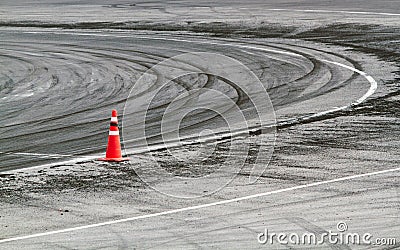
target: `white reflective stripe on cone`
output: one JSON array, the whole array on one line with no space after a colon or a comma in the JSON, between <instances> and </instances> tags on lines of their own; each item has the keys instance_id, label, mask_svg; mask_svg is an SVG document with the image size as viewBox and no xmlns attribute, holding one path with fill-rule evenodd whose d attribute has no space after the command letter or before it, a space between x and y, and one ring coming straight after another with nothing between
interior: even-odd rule
<instances>
[{"instance_id":1,"label":"white reflective stripe on cone","mask_svg":"<svg viewBox=\"0 0 400 250\"><path fill-rule=\"evenodd\" d=\"M117 117L111 117L111 122L118 122L118 121Z\"/></svg>"},{"instance_id":2,"label":"white reflective stripe on cone","mask_svg":"<svg viewBox=\"0 0 400 250\"><path fill-rule=\"evenodd\" d=\"M109 131L109 135L119 135L119 131Z\"/></svg>"}]
</instances>

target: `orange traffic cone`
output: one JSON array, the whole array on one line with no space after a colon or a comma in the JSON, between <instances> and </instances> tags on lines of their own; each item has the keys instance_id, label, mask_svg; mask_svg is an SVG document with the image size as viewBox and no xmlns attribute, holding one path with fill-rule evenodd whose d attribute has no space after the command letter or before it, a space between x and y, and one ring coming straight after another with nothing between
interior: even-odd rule
<instances>
[{"instance_id":1,"label":"orange traffic cone","mask_svg":"<svg viewBox=\"0 0 400 250\"><path fill-rule=\"evenodd\" d=\"M98 159L98 160L103 161L110 161L117 162L126 161L130 159L128 158L122 158L120 140L118 125L117 112L114 108L114 110L112 110L112 115L110 125L108 140L108 143L106 151L106 156L107 157Z\"/></svg>"}]
</instances>

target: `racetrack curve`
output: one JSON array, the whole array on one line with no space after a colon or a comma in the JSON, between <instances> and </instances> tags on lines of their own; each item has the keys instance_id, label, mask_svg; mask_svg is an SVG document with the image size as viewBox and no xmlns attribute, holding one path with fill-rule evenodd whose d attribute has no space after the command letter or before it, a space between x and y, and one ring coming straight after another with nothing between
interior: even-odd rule
<instances>
[{"instance_id":1,"label":"racetrack curve","mask_svg":"<svg viewBox=\"0 0 400 250\"><path fill-rule=\"evenodd\" d=\"M157 34L150 32L121 32L111 31L103 32L71 30L67 31L26 28L16 31L4 28L0 36L1 41L0 56L1 63L0 108L2 112L0 131L1 170L22 168L84 156L101 154L105 149L109 111L114 107L122 111L127 97L135 83L143 73L159 62L180 54L190 52L206 52L225 55L238 60L254 72L260 80L268 93L279 122L298 122L299 118L349 105L364 95L370 87L370 83L354 71L362 70L356 61L327 49L318 44L296 43L292 41L260 39L250 42L237 39L225 39L191 35ZM247 120L251 120L254 113L254 106L248 98L226 79L206 74L195 74L171 81L172 93L157 96L155 102L164 104L152 111L150 124L146 131L147 142L156 148L163 144L160 128L163 111L171 100L186 91L196 88L211 88L223 93L230 97L245 114ZM200 130L208 127L223 129L226 125L215 112L192 113L181 126L179 133L191 139L198 137ZM127 152L138 152L143 145L128 144ZM181 67L194 67L188 64Z\"/></svg>"},{"instance_id":2,"label":"racetrack curve","mask_svg":"<svg viewBox=\"0 0 400 250\"><path fill-rule=\"evenodd\" d=\"M266 230L275 233L321 234L332 230L337 233L338 224L347 224L349 233L370 233L374 237L397 237L399 230L399 99L399 13L397 1L346 0L330 1L301 0L296 2L284 0L219 1L157 0L151 2L51 0L38 1L31 5L19 0L5 0L0 11L0 108L2 112L0 130L0 201L0 249L81 249L186 248L257 249L261 248L294 249L312 248L304 244L260 244L257 236ZM118 108L125 150L132 160L125 163L107 163L92 160L104 156L111 111ZM333 249L363 249L372 248L393 249L400 246L398 241L388 246L325 243L314 248ZM264 103L272 102L273 109L262 107L270 119L261 126L255 100L264 99L266 90L269 94ZM247 66L260 80L262 87L255 81L232 81L229 76L241 73ZM236 107L247 120L243 128L239 118L233 132L227 123L235 114ZM225 67L216 59L219 55L243 63L243 67ZM165 69L192 73L176 78L165 76ZM147 118L144 138L137 117L145 113ZM145 71L150 73L144 84L135 85ZM214 150L210 158L203 158L204 148ZM263 138L268 133L273 134L273 142L264 143ZM210 107L185 113L197 105ZM219 140L216 144L203 144L204 139ZM200 60L187 52L210 57ZM228 151L228 146L235 143L241 148ZM156 93L166 77L168 84ZM149 178L143 178L142 171L149 171ZM171 67L156 67L166 61ZM173 178L167 178L157 170L162 170ZM239 160L246 161L237 170ZM225 70L219 76L211 73Z\"/></svg>"}]
</instances>

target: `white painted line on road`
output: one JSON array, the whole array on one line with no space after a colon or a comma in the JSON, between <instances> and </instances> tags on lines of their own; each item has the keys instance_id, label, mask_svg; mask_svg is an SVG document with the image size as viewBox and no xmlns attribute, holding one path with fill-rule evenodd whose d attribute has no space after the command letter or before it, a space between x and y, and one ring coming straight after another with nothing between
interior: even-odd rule
<instances>
[{"instance_id":1,"label":"white painted line on road","mask_svg":"<svg viewBox=\"0 0 400 250\"><path fill-rule=\"evenodd\" d=\"M353 103L353 105L357 105L363 102L376 91L378 86L376 80L375 82L374 78L368 75L365 75L366 79L370 82L371 86L367 93L356 101L356 102Z\"/></svg>"},{"instance_id":2,"label":"white painted line on road","mask_svg":"<svg viewBox=\"0 0 400 250\"><path fill-rule=\"evenodd\" d=\"M364 72L354 68L354 67L349 66L341 63L325 60L321 59L321 61L322 61L330 63L346 68L355 72L363 76L364 76L368 75Z\"/></svg>"},{"instance_id":3,"label":"white painted line on road","mask_svg":"<svg viewBox=\"0 0 400 250\"><path fill-rule=\"evenodd\" d=\"M24 236L16 237L5 239L0 240L0 244L3 243L23 240L28 239L41 237L58 234L82 230L127 222L143 219L158 217L166 215L174 214L182 212L223 205L231 203L238 202L251 199L263 197L275 194L293 191L327 184L355 179L365 177L375 176L376 175L389 173L397 171L400 171L400 168L393 168L395 169L390 169L367 173L350 176L329 180L311 183L288 188L265 192L242 197L215 202L171 210L156 213L148 214L122 219L87 225L69 228L47 232L28 235Z\"/></svg>"},{"instance_id":4,"label":"white painted line on road","mask_svg":"<svg viewBox=\"0 0 400 250\"><path fill-rule=\"evenodd\" d=\"M92 156L74 156L73 155L74 159L58 162L55 162L41 165L23 168L13 169L12 170L0 171L2 173L10 174L13 173L20 172L28 170L40 169L48 167L59 166L70 164L74 164L80 161L90 161L95 160L100 157L100 155L96 156L90 155Z\"/></svg>"},{"instance_id":5,"label":"white painted line on road","mask_svg":"<svg viewBox=\"0 0 400 250\"><path fill-rule=\"evenodd\" d=\"M332 13L347 14L351 14L370 15L374 15L393 16L400 16L400 14L396 13L391 13L377 12L373 12L355 11L343 11L325 10L316 10L308 9L304 10L298 9L299 10L293 9L267 9L265 10L274 11L283 11L302 12L321 13Z\"/></svg>"},{"instance_id":6,"label":"white painted line on road","mask_svg":"<svg viewBox=\"0 0 400 250\"><path fill-rule=\"evenodd\" d=\"M378 86L377 83L373 77L362 71L358 70L354 68L341 63L330 61L324 60L320 60L322 61L337 65L348 69L353 71L361 75L366 78L369 83L370 83L370 87L368 91L361 97L352 103L350 104L353 105L358 105L365 101L365 100L373 94L374 94L377 89ZM345 106L341 108L344 109L348 107L349 106Z\"/></svg>"},{"instance_id":7,"label":"white painted line on road","mask_svg":"<svg viewBox=\"0 0 400 250\"><path fill-rule=\"evenodd\" d=\"M21 156L31 156L47 158L55 158L72 157L77 157L73 155L59 154L48 154L38 153L20 152L0 152L0 154L12 155Z\"/></svg>"}]
</instances>

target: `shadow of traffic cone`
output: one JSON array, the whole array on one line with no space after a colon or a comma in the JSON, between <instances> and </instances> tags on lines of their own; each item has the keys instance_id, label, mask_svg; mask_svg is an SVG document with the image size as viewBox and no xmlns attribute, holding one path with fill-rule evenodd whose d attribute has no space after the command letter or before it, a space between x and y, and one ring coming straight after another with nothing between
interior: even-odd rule
<instances>
[{"instance_id":1,"label":"shadow of traffic cone","mask_svg":"<svg viewBox=\"0 0 400 250\"><path fill-rule=\"evenodd\" d=\"M116 162L127 161L130 159L128 158L122 158L120 139L118 125L117 112L114 108L114 110L112 110L112 115L110 125L108 140L108 143L106 151L106 156L107 157L98 159L100 161L109 161Z\"/></svg>"}]
</instances>

